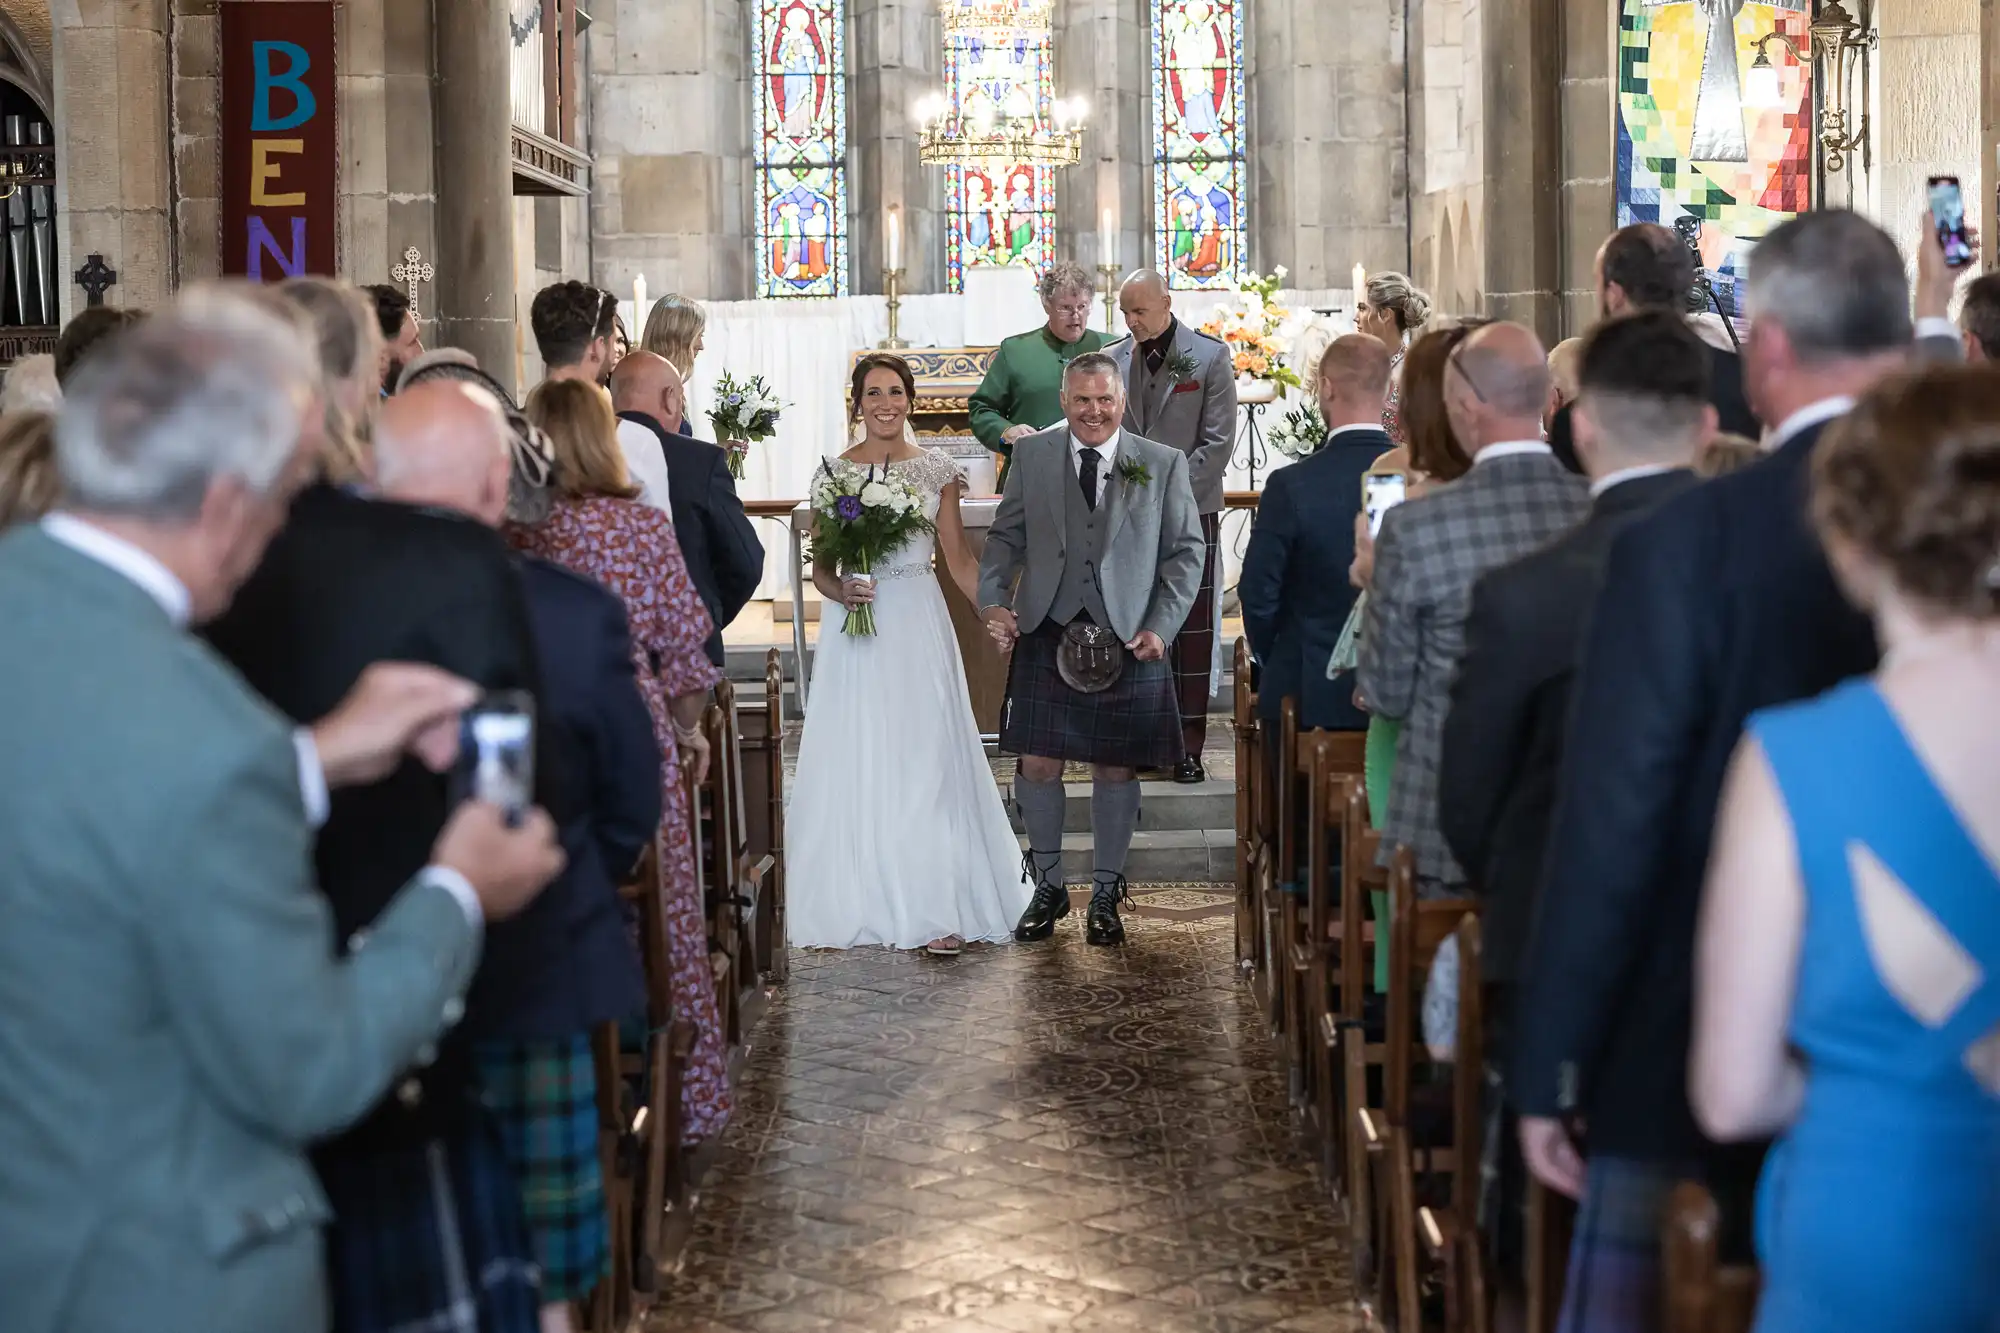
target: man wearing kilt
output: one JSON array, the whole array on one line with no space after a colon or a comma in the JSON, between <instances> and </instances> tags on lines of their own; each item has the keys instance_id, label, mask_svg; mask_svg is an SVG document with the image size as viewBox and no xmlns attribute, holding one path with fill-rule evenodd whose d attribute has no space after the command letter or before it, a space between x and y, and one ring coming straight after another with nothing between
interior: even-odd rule
<instances>
[{"instance_id":1,"label":"man wearing kilt","mask_svg":"<svg viewBox=\"0 0 2000 1333\"><path fill-rule=\"evenodd\" d=\"M1064 372L1061 398L1067 424L1019 440L981 563L980 601L989 632L1012 656L999 748L1020 757L1013 790L1030 842L1025 867L1036 891L1015 932L1021 941L1046 939L1070 907L1061 867L1065 762L1092 764L1093 891L1085 935L1091 945L1123 942L1118 906L1125 893L1124 865L1139 811L1138 768L1172 766L1182 757L1183 743L1166 649L1196 602L1205 548L1185 454L1123 430L1125 387L1117 362L1099 352L1072 359Z\"/></svg>"},{"instance_id":2,"label":"man wearing kilt","mask_svg":"<svg viewBox=\"0 0 2000 1333\"><path fill-rule=\"evenodd\" d=\"M1210 703L1216 636L1220 520L1224 498L1224 480L1234 442L1238 406L1232 358L1224 343L1185 325L1174 316L1167 281L1154 270L1133 273L1121 288L1120 305L1130 336L1104 349L1119 363L1128 394L1123 429L1182 451L1187 456L1189 481L1195 496L1205 545L1205 560L1198 596L1169 652L1185 753L1172 773L1176 782L1193 785L1206 779L1202 762Z\"/></svg>"}]
</instances>

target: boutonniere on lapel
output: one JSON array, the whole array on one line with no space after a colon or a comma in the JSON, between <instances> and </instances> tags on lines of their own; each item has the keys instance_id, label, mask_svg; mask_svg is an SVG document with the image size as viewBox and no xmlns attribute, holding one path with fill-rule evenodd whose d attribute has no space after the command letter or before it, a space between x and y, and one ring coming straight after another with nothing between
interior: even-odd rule
<instances>
[{"instance_id":1,"label":"boutonniere on lapel","mask_svg":"<svg viewBox=\"0 0 2000 1333\"><path fill-rule=\"evenodd\" d=\"M1135 487L1144 487L1152 482L1152 473L1140 459L1124 457L1117 460L1116 473L1125 482Z\"/></svg>"},{"instance_id":2,"label":"boutonniere on lapel","mask_svg":"<svg viewBox=\"0 0 2000 1333\"><path fill-rule=\"evenodd\" d=\"M1195 357L1189 352L1179 351L1170 355L1166 360L1163 368L1176 392L1183 387L1194 383L1199 367Z\"/></svg>"}]
</instances>

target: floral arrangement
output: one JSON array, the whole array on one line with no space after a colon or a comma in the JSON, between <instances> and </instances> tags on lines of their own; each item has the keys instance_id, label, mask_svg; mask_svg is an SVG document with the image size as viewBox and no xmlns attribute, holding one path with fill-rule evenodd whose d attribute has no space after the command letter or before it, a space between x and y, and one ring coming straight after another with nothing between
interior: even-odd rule
<instances>
[{"instance_id":1,"label":"floral arrangement","mask_svg":"<svg viewBox=\"0 0 2000 1333\"><path fill-rule=\"evenodd\" d=\"M1327 436L1327 429L1316 404L1308 403L1287 412L1281 422L1270 430L1267 437L1269 445L1287 457L1296 460L1311 456L1321 447Z\"/></svg>"},{"instance_id":2,"label":"floral arrangement","mask_svg":"<svg viewBox=\"0 0 2000 1333\"><path fill-rule=\"evenodd\" d=\"M728 453L728 467L733 478L742 479L749 444L765 441L774 434L785 404L769 388L761 375L754 375L741 382L725 372L715 386L717 405L709 410L708 415L718 440Z\"/></svg>"},{"instance_id":3,"label":"floral arrangement","mask_svg":"<svg viewBox=\"0 0 2000 1333\"><path fill-rule=\"evenodd\" d=\"M1267 276L1250 275L1236 287L1237 307L1224 306L1201 327L1203 332L1227 344L1237 375L1295 389L1303 387L1299 375L1286 364L1287 337L1296 321L1291 311L1277 302L1276 295L1288 270L1281 266Z\"/></svg>"},{"instance_id":4,"label":"floral arrangement","mask_svg":"<svg viewBox=\"0 0 2000 1333\"><path fill-rule=\"evenodd\" d=\"M841 459L824 460L809 491L816 520L809 542L809 558L815 563L826 562L846 575L869 575L882 557L897 550L919 536L936 531L924 514L924 498L915 486L890 469L860 466ZM874 635L876 631L872 604L848 609L843 629L849 635Z\"/></svg>"}]
</instances>

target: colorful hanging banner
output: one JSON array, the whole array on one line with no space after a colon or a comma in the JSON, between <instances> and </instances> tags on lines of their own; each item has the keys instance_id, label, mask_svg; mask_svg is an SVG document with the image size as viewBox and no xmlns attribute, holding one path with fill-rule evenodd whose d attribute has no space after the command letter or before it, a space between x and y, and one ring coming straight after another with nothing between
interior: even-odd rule
<instances>
[{"instance_id":1,"label":"colorful hanging banner","mask_svg":"<svg viewBox=\"0 0 2000 1333\"><path fill-rule=\"evenodd\" d=\"M336 270L339 148L336 118L335 14L332 0L226 0L221 6L222 272L267 282L308 274L332 275Z\"/></svg>"}]
</instances>

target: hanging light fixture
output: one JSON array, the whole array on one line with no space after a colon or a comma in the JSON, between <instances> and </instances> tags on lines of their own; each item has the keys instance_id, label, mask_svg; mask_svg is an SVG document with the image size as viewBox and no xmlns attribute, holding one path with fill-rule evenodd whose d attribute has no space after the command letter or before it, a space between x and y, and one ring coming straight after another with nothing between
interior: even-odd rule
<instances>
[{"instance_id":1,"label":"hanging light fixture","mask_svg":"<svg viewBox=\"0 0 2000 1333\"><path fill-rule=\"evenodd\" d=\"M1082 98L1056 100L1046 123L1032 116L998 116L987 103L970 115L958 115L941 96L926 99L917 109L919 158L924 165L1019 163L1049 167L1075 166L1081 159L1082 124L1088 107Z\"/></svg>"}]
</instances>

